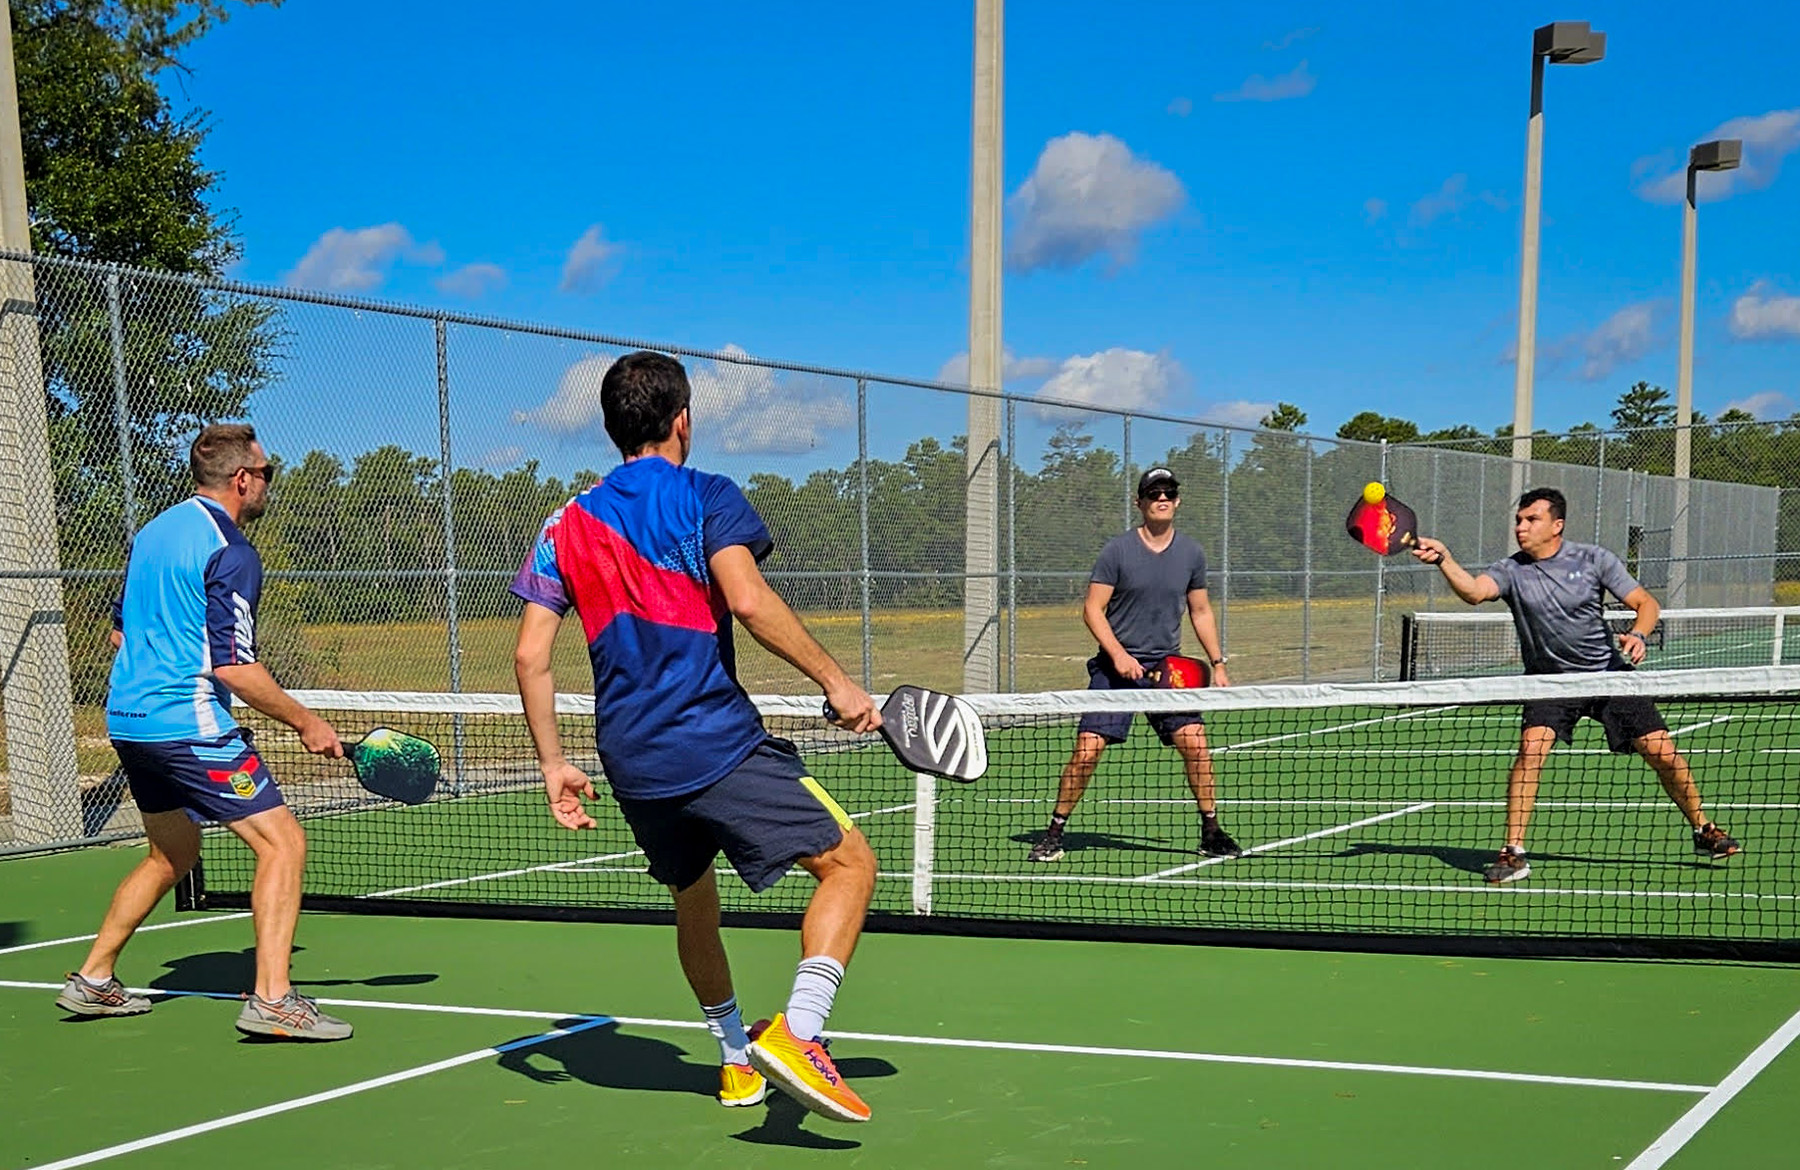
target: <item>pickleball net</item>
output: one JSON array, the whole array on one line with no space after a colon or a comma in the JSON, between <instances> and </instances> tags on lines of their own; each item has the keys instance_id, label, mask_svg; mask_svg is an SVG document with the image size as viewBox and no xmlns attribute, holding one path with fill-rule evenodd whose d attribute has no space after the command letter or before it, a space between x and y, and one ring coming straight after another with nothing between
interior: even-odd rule
<instances>
[{"instance_id":1,"label":"pickleball net","mask_svg":"<svg viewBox=\"0 0 1800 1170\"><path fill-rule=\"evenodd\" d=\"M1405 949L1731 955L1800 958L1800 883L1792 860L1800 843L1800 667L1200 690L971 695L989 737L990 772L971 786L909 774L877 740L826 726L812 697L759 698L768 731L798 743L813 773L869 838L881 862L873 910L876 927ZM660 917L670 907L609 796L590 806L599 828L574 834L551 823L516 696L302 691L300 698L350 736L380 725L433 739L444 754L446 778L431 802L408 808L363 793L344 764L306 755L291 731L257 720L256 743L308 830L307 905L337 911L590 919ZM1531 878L1496 888L1480 876L1504 840L1506 777L1518 745L1523 701L1653 698L1691 766L1709 814L1745 847L1724 861L1695 853L1690 828L1641 759L1609 752L1598 724L1586 719L1547 764L1529 836ZM1221 821L1245 853L1226 859L1197 854L1199 823L1180 757L1138 718L1127 739L1109 748L1064 835L1064 857L1048 864L1026 859L1046 824L1081 717L1091 712L1169 713L1199 711L1212 751ZM247 905L252 858L222 831L209 838L202 875L187 890L188 904L212 909ZM798 869L761 897L729 878L720 882L728 911L792 916L803 910L814 882ZM564 741L573 761L599 779L590 698L558 696Z\"/></svg>"}]
</instances>

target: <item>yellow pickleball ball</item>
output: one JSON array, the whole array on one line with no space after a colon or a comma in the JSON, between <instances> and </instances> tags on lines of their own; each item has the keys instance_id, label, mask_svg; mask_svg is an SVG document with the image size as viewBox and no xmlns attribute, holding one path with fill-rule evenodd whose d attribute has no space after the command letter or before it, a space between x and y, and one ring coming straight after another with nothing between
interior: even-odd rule
<instances>
[{"instance_id":1,"label":"yellow pickleball ball","mask_svg":"<svg viewBox=\"0 0 1800 1170\"><path fill-rule=\"evenodd\" d=\"M1363 488L1362 497L1365 502L1371 505L1377 505L1385 498L1386 492L1384 486L1379 482L1370 482Z\"/></svg>"}]
</instances>

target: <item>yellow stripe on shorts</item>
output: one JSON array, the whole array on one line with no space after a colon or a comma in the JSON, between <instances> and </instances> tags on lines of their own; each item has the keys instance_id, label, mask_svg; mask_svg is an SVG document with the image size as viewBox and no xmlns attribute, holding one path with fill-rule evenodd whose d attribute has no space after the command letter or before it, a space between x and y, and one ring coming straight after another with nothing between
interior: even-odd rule
<instances>
[{"instance_id":1,"label":"yellow stripe on shorts","mask_svg":"<svg viewBox=\"0 0 1800 1170\"><path fill-rule=\"evenodd\" d=\"M809 776L799 777L799 783L820 802L842 829L848 830L854 827L852 819L815 779Z\"/></svg>"}]
</instances>

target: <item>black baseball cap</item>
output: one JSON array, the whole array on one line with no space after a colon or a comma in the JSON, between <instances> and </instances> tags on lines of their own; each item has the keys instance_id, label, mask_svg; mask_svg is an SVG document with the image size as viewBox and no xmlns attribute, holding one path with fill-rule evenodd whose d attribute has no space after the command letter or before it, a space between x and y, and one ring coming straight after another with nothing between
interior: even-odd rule
<instances>
[{"instance_id":1,"label":"black baseball cap","mask_svg":"<svg viewBox=\"0 0 1800 1170\"><path fill-rule=\"evenodd\" d=\"M1140 477L1137 487L1137 496L1142 499L1152 488L1165 488L1172 491L1179 491L1179 482L1172 471L1165 467L1157 466L1146 470Z\"/></svg>"}]
</instances>

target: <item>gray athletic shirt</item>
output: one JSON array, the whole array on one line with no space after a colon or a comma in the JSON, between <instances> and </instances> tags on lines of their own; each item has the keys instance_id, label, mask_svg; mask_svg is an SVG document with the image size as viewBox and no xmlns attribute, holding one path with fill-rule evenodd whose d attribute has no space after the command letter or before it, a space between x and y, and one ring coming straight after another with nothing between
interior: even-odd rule
<instances>
[{"instance_id":1,"label":"gray athletic shirt","mask_svg":"<svg viewBox=\"0 0 1800 1170\"><path fill-rule=\"evenodd\" d=\"M1090 578L1093 583L1111 585L1114 590L1105 608L1105 617L1125 651L1136 659L1160 659L1179 652L1181 627L1188 591L1206 588L1206 557L1197 542L1177 532L1162 553L1151 552L1134 529L1110 540L1101 552Z\"/></svg>"},{"instance_id":2,"label":"gray athletic shirt","mask_svg":"<svg viewBox=\"0 0 1800 1170\"><path fill-rule=\"evenodd\" d=\"M1499 585L1500 597L1511 610L1527 674L1594 672L1625 667L1604 620L1603 592L1609 592L1621 600L1639 587L1616 554L1600 546L1564 541L1555 555L1535 561L1522 551L1491 565L1485 572Z\"/></svg>"}]
</instances>

